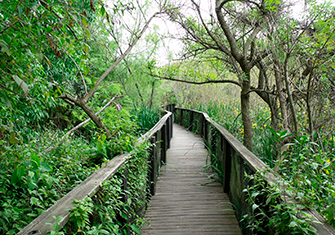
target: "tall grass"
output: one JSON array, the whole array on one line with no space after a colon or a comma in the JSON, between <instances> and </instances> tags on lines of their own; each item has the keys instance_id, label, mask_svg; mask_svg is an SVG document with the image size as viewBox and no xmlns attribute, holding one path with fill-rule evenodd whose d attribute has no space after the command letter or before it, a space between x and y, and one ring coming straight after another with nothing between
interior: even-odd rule
<instances>
[{"instance_id":1,"label":"tall grass","mask_svg":"<svg viewBox=\"0 0 335 235\"><path fill-rule=\"evenodd\" d=\"M253 141L254 145L253 152L262 160L267 163L270 167L274 166L277 153L274 148L276 142L271 138L272 134L270 130L270 120L271 114L270 110L264 105L259 105L251 111L251 115L253 124L253 132L254 130ZM215 101L210 101L206 104L200 104L192 108L202 111L206 113L214 120L226 129L238 139L242 142L243 138L244 131L243 130L242 119L239 100L228 99L227 102L220 100L219 102Z\"/></svg>"},{"instance_id":2,"label":"tall grass","mask_svg":"<svg viewBox=\"0 0 335 235\"><path fill-rule=\"evenodd\" d=\"M160 108L156 107L150 108L146 106L133 105L135 106L131 112L134 116L134 118L139 126L139 134L143 134L145 133L153 127L158 121L159 120L161 111Z\"/></svg>"}]
</instances>

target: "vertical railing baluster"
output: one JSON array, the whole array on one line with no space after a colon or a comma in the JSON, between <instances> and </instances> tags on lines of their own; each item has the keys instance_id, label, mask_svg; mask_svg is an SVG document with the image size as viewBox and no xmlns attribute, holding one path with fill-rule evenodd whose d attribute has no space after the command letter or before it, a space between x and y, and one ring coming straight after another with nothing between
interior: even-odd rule
<instances>
[{"instance_id":1,"label":"vertical railing baluster","mask_svg":"<svg viewBox=\"0 0 335 235\"><path fill-rule=\"evenodd\" d=\"M128 196L128 187L127 178L128 172L126 166L123 171L123 181L122 188L123 192L123 196L122 200L124 204L125 202L125 209L126 219L124 219L124 223L126 226L127 235L128 234L130 234L130 229L129 222L130 224L129 213Z\"/></svg>"},{"instance_id":2,"label":"vertical railing baluster","mask_svg":"<svg viewBox=\"0 0 335 235\"><path fill-rule=\"evenodd\" d=\"M166 121L166 129L167 133L166 144L168 150L170 147L170 143L171 129L170 116Z\"/></svg>"},{"instance_id":3,"label":"vertical railing baluster","mask_svg":"<svg viewBox=\"0 0 335 235\"><path fill-rule=\"evenodd\" d=\"M150 193L149 198L154 195L155 195L156 188L157 174L158 165L157 162L157 151L156 140L156 136L152 136L150 140L152 147L151 145L150 160L149 182L149 189Z\"/></svg>"},{"instance_id":4,"label":"vertical railing baluster","mask_svg":"<svg viewBox=\"0 0 335 235\"><path fill-rule=\"evenodd\" d=\"M209 131L210 125L208 121L206 119L204 125L205 126L204 131L205 131L204 136L205 143L205 147L209 150L209 137L210 139L209 135Z\"/></svg>"},{"instance_id":5,"label":"vertical railing baluster","mask_svg":"<svg viewBox=\"0 0 335 235\"><path fill-rule=\"evenodd\" d=\"M190 114L188 115L190 116L189 129L192 133L193 132L193 128L194 124L193 126L194 116L194 112L193 111L189 111Z\"/></svg>"},{"instance_id":6,"label":"vertical railing baluster","mask_svg":"<svg viewBox=\"0 0 335 235\"><path fill-rule=\"evenodd\" d=\"M231 169L232 154L230 145L226 139L224 139L223 144L223 149L224 159L223 165L224 163L224 185L223 185L225 194L226 193L229 193L230 189L230 185Z\"/></svg>"},{"instance_id":7,"label":"vertical railing baluster","mask_svg":"<svg viewBox=\"0 0 335 235\"><path fill-rule=\"evenodd\" d=\"M164 164L166 164L166 156L167 144L167 140L166 142L167 138L166 136L167 134L166 127L167 127L166 123L162 126L161 131L161 162Z\"/></svg>"},{"instance_id":8,"label":"vertical railing baluster","mask_svg":"<svg viewBox=\"0 0 335 235\"><path fill-rule=\"evenodd\" d=\"M182 127L183 125L183 114L184 110L182 109L180 109L180 121L179 123Z\"/></svg>"}]
</instances>

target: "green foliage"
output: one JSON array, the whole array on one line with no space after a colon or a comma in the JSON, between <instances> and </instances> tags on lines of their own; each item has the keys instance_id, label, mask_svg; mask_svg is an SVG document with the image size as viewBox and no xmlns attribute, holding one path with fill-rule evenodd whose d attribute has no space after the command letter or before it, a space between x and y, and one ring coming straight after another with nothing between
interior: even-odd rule
<instances>
[{"instance_id":1,"label":"green foliage","mask_svg":"<svg viewBox=\"0 0 335 235\"><path fill-rule=\"evenodd\" d=\"M222 184L223 184L224 180L224 177L223 164L220 160L214 153L212 149L206 144L208 150L210 154L208 156L206 160L206 166L205 171L207 172L211 172L211 174L206 178L210 181L208 182L218 182Z\"/></svg>"},{"instance_id":2,"label":"green foliage","mask_svg":"<svg viewBox=\"0 0 335 235\"><path fill-rule=\"evenodd\" d=\"M142 217L147 204L148 186L147 177L149 168L148 161L148 145L145 144L134 151L126 166L119 170L119 173L114 175L113 177L102 184L100 190L92 198L88 198L82 201L75 202L72 209L73 213L69 222L63 230L65 234L71 234L75 233L84 234L126 234L129 228L132 234L140 234L139 226L143 224ZM127 177L127 190L124 190L123 182L125 173Z\"/></svg>"},{"instance_id":3,"label":"green foliage","mask_svg":"<svg viewBox=\"0 0 335 235\"><path fill-rule=\"evenodd\" d=\"M54 203L98 168L94 165L90 168L85 167L85 158L89 151L89 146L83 138L75 138L70 144L67 142L47 154L41 154L41 151L49 147L50 143L59 141L62 133L50 130L43 133L28 129L25 129L29 131L21 141L13 144L4 143L0 148L1 158L0 164L1 168L0 181L1 188L0 199L0 234L15 234L21 229Z\"/></svg>"},{"instance_id":4,"label":"green foliage","mask_svg":"<svg viewBox=\"0 0 335 235\"><path fill-rule=\"evenodd\" d=\"M249 203L250 209L249 213L244 215L241 222L245 224L247 229L253 234L316 234L316 229L310 226L311 216L302 211L305 207L300 204L293 203L287 195L291 195L291 191L288 189L284 189L288 186L287 182L277 182L273 185L270 186L264 179L263 173L255 173L257 174L247 176L250 184L244 191L248 195L247 202Z\"/></svg>"},{"instance_id":5,"label":"green foliage","mask_svg":"<svg viewBox=\"0 0 335 235\"><path fill-rule=\"evenodd\" d=\"M72 229L79 232L86 229L86 228L89 224L89 216L92 214L94 205L93 206L92 199L89 197L86 198L80 201L76 200L74 200L73 204L74 204L70 211L71 212L70 217L70 223L72 223Z\"/></svg>"},{"instance_id":6,"label":"green foliage","mask_svg":"<svg viewBox=\"0 0 335 235\"><path fill-rule=\"evenodd\" d=\"M315 209L323 214L330 224L335 225L334 208L335 197L334 176L333 172L335 171L334 155L332 151L328 152L323 152L316 143L312 142L308 135L301 135L296 138L293 143L290 143L287 147L282 162L278 165L282 176L294 189L292 193L296 199L302 202L307 207Z\"/></svg>"},{"instance_id":7,"label":"green foliage","mask_svg":"<svg viewBox=\"0 0 335 235\"><path fill-rule=\"evenodd\" d=\"M63 232L59 232L60 228L61 229L59 225L59 223L62 219L62 217L59 217L53 216L53 219L55 219L55 223L54 224L50 223L46 223L46 224L54 226L53 227L53 231L48 232L47 235L64 235L64 233Z\"/></svg>"},{"instance_id":8,"label":"green foliage","mask_svg":"<svg viewBox=\"0 0 335 235\"><path fill-rule=\"evenodd\" d=\"M161 110L160 109L156 107L154 108L150 108L145 106L141 106L135 105L132 111L133 117L135 117L137 122L139 126L139 130L140 134L144 134L145 133L153 127L158 121L160 117Z\"/></svg>"},{"instance_id":9,"label":"green foliage","mask_svg":"<svg viewBox=\"0 0 335 235\"><path fill-rule=\"evenodd\" d=\"M285 184L290 185L291 190L290 195L305 206L305 207L315 209L325 217L330 224L334 225L335 217L334 211L335 193L334 184L335 180L333 172L335 171L334 157L335 143L333 135L323 138L318 144L310 140L310 136L307 134L298 135L292 142L280 147L285 140L292 139L292 135L285 130L274 131L271 126L270 120L271 114L267 108L260 106L253 111L254 149L254 153L271 167L277 169L285 181ZM206 105L199 105L199 109L209 114L209 116L219 123L239 138L243 136L243 131L239 114L238 107L234 106L230 103L231 106L218 102L210 102ZM222 175L220 163L217 162L214 154L212 168L217 172L214 179L221 179L220 174ZM300 119L302 129L306 117L303 114ZM210 149L211 153L216 150Z\"/></svg>"}]
</instances>

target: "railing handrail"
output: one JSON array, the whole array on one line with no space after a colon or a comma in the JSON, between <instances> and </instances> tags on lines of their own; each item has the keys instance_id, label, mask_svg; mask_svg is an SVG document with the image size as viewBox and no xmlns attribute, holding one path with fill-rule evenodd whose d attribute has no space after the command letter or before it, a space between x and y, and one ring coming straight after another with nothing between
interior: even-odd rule
<instances>
[{"instance_id":1,"label":"railing handrail","mask_svg":"<svg viewBox=\"0 0 335 235\"><path fill-rule=\"evenodd\" d=\"M151 129L144 134L136 141L136 145L139 145L149 140L156 132L162 128L162 127L173 114L172 112L164 110L166 113Z\"/></svg>"},{"instance_id":2,"label":"railing handrail","mask_svg":"<svg viewBox=\"0 0 335 235\"><path fill-rule=\"evenodd\" d=\"M206 129L205 125L212 125L221 135L227 143L230 148L234 149L228 151L230 155L234 155L230 152L233 151L242 158L244 162L248 165L253 172L257 172L258 171L263 172L262 176L270 185L274 185L280 178L279 176L275 175L273 170L269 167L241 143L230 133L223 127L210 118L207 113L196 110L178 107L173 106L173 111L180 110L181 112L186 111L193 113L190 117L190 121L189 125L193 128L194 122L194 113L202 116L204 122L208 122L201 124L201 134L206 142ZM312 220L311 225L316 229L318 234L323 235L328 235L335 234L335 228L328 224L325 220L316 210L312 209L307 209L303 211L311 216ZM224 185L224 189L226 193L230 193L229 190L230 185L228 187ZM294 198L289 197L288 201L297 203ZM232 156L225 156L224 161L230 161L226 159ZM231 167L231 163L225 162L225 166L227 165ZM230 175L231 169L227 169ZM183 124L183 120L180 120L181 124ZM239 168L243 169L243 165ZM227 173L225 173L225 177L227 177ZM286 199L289 196L285 195ZM244 176L244 172L239 172L243 174ZM233 200L230 201L234 204ZM181 113L181 119L183 116ZM230 177L228 183L228 185L230 181ZM207 129L208 132L208 126Z\"/></svg>"},{"instance_id":3,"label":"railing handrail","mask_svg":"<svg viewBox=\"0 0 335 235\"><path fill-rule=\"evenodd\" d=\"M229 143L234 149L237 152L241 155L249 166L255 171L272 171L270 167L269 167L261 160L254 154L242 144L239 140L223 127L216 122L212 119L211 119L207 113L200 111L197 110L178 107L175 107L175 109L185 110L203 115L206 121L207 121L211 124L216 127L216 128L226 139Z\"/></svg>"},{"instance_id":4,"label":"railing handrail","mask_svg":"<svg viewBox=\"0 0 335 235\"><path fill-rule=\"evenodd\" d=\"M105 166L100 168L60 199L53 205L36 218L18 233L18 235L22 235L35 234L34 231L38 234L45 234L53 228L51 224L55 222L53 216L61 219L58 223L59 227L63 227L68 221L70 217L70 213L69 209L73 206L73 200L82 200L87 197L92 196L98 192L102 183L112 177L127 161L127 160L132 157L131 153L119 155L110 160ZM147 141L151 141L153 136L161 130L163 130L166 123L172 127L173 117L172 113L168 111L165 111L166 113L148 132L140 137L136 142L135 147ZM168 146L172 135L172 131L167 135L160 139L169 142L163 145ZM156 174L158 170L154 170L154 174ZM164 151L168 147L163 147ZM151 192L154 192L154 188Z\"/></svg>"}]
</instances>

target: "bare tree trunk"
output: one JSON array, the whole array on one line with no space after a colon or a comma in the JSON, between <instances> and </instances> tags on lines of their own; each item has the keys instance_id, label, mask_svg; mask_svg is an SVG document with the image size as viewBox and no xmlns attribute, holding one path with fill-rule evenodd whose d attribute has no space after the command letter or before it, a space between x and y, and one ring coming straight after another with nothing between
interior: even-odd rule
<instances>
[{"instance_id":1,"label":"bare tree trunk","mask_svg":"<svg viewBox=\"0 0 335 235\"><path fill-rule=\"evenodd\" d=\"M271 113L271 127L276 131L278 131L279 125L279 109L277 103L277 98L274 94L270 94L270 93L266 91L269 91L268 83L268 79L264 65L260 62L257 66L259 70L258 85L256 92L268 105L270 109Z\"/></svg>"},{"instance_id":2,"label":"bare tree trunk","mask_svg":"<svg viewBox=\"0 0 335 235\"><path fill-rule=\"evenodd\" d=\"M312 116L311 101L312 92L311 89L312 82L313 70L312 70L309 75L308 79L307 94L306 105L307 103L308 120L310 132L311 141L314 141L314 129Z\"/></svg>"},{"instance_id":3,"label":"bare tree trunk","mask_svg":"<svg viewBox=\"0 0 335 235\"><path fill-rule=\"evenodd\" d=\"M89 118L88 119L79 124L67 132L54 146L51 146L41 152L43 153L47 153L51 151L62 143L65 139L68 136L73 132L77 130L92 120L93 119ZM102 108L96 113L95 114L96 116L100 114L102 112L108 107L112 104L115 99L121 97L116 95Z\"/></svg>"},{"instance_id":4,"label":"bare tree trunk","mask_svg":"<svg viewBox=\"0 0 335 235\"><path fill-rule=\"evenodd\" d=\"M102 122L101 120L95 113L86 103L81 100L78 102L78 106L82 108L87 115L89 116L99 129L101 129L105 132L108 137L112 137L112 136L107 128Z\"/></svg>"},{"instance_id":5,"label":"bare tree trunk","mask_svg":"<svg viewBox=\"0 0 335 235\"><path fill-rule=\"evenodd\" d=\"M153 80L152 84L152 88L151 95L149 103L149 107L151 110L152 107L154 94L155 82L157 80Z\"/></svg>"},{"instance_id":6,"label":"bare tree trunk","mask_svg":"<svg viewBox=\"0 0 335 235\"><path fill-rule=\"evenodd\" d=\"M110 137L112 136L106 127L101 121L100 119L95 113L86 103L83 99L79 100L67 94L65 94L59 97L65 100L65 101L69 101L80 107L92 120L96 125L97 127L105 132L108 137Z\"/></svg>"},{"instance_id":7,"label":"bare tree trunk","mask_svg":"<svg viewBox=\"0 0 335 235\"><path fill-rule=\"evenodd\" d=\"M242 121L244 129L244 144L251 152L252 150L253 143L252 136L253 136L252 129L252 121L250 115L250 74L247 76L249 76L248 81L244 81L242 82L241 99L241 105Z\"/></svg>"},{"instance_id":8,"label":"bare tree trunk","mask_svg":"<svg viewBox=\"0 0 335 235\"><path fill-rule=\"evenodd\" d=\"M144 100L139 87L137 82L135 82L135 86L137 90L139 96L141 100L142 105L144 105Z\"/></svg>"},{"instance_id":9,"label":"bare tree trunk","mask_svg":"<svg viewBox=\"0 0 335 235\"><path fill-rule=\"evenodd\" d=\"M285 60L284 67L284 76L285 80L286 88L287 93L290 105L291 113L292 113L292 117L294 128L294 134L296 135L298 132L298 124L295 107L293 101L292 95L289 84L288 66L288 55Z\"/></svg>"},{"instance_id":10,"label":"bare tree trunk","mask_svg":"<svg viewBox=\"0 0 335 235\"><path fill-rule=\"evenodd\" d=\"M74 95L64 94L59 97L68 102L73 103L80 107L92 120L96 125L96 126L104 131L108 137L112 137L110 133L106 127L101 121L100 119L94 112L87 104L89 100L94 94L95 92L99 90L101 85L108 75L131 51L148 28L150 23L156 16L159 12L155 12L145 24L141 31L133 34L134 38L132 42L129 45L125 52L120 55L112 64L100 77L96 82L93 87L90 91L86 93L84 97L79 97L77 93L77 98L75 98ZM85 80L82 81L85 83Z\"/></svg>"},{"instance_id":11,"label":"bare tree trunk","mask_svg":"<svg viewBox=\"0 0 335 235\"><path fill-rule=\"evenodd\" d=\"M283 88L283 80L276 68L275 69L275 77L277 89L277 93L279 101L281 112L281 116L283 120L283 128L287 130L288 131L290 131L289 124L287 108L287 106L284 89Z\"/></svg>"}]
</instances>

